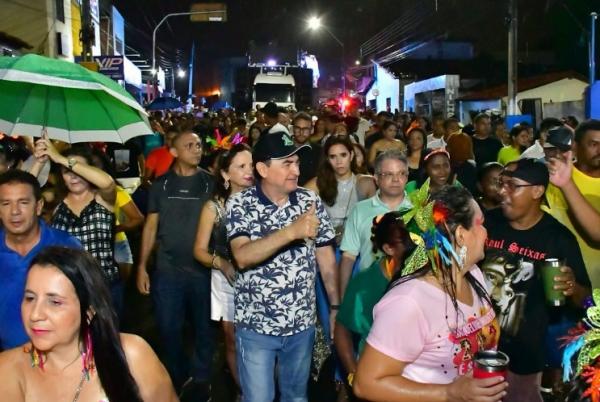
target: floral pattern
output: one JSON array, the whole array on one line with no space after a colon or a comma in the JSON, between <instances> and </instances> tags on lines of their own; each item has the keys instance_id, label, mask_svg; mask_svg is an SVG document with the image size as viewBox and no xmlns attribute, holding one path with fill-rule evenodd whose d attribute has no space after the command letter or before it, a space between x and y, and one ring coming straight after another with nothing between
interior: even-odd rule
<instances>
[{"instance_id":1,"label":"floral pattern","mask_svg":"<svg viewBox=\"0 0 600 402\"><path fill-rule=\"evenodd\" d=\"M238 273L235 284L235 322L236 326L263 334L277 336L292 335L310 328L315 322L315 276L317 268L315 253L315 247L329 246L335 242L335 233L320 198L314 193L301 187L290 194L288 202L280 208L274 204L263 194L259 187L255 186L232 196L227 203L227 230L229 240L241 236L249 237L253 242L287 226L297 219L315 203L317 215L321 222L316 240L296 241L287 245L276 254L257 266Z\"/></svg>"}]
</instances>

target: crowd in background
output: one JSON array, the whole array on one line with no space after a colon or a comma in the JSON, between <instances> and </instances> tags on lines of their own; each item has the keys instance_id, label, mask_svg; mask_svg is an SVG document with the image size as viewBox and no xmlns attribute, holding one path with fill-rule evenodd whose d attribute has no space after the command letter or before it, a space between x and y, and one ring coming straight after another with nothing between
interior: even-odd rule
<instances>
[{"instance_id":1,"label":"crowd in background","mask_svg":"<svg viewBox=\"0 0 600 402\"><path fill-rule=\"evenodd\" d=\"M35 356L40 336L30 322L34 313L20 314L34 288L33 279L48 280L40 266L70 265L54 250L33 259L46 245L83 248L95 259L117 318L109 324L117 327L133 307L124 302L128 285L151 298L160 341L160 363L142 339L121 339L116 351L101 349L94 354L117 353L127 389L140 400L172 400L177 392L183 400L207 400L210 396L210 375L218 338L224 341L226 368L242 401L306 400L307 382L336 384L336 399L458 401L563 401L570 388L561 378L562 350L560 339L583 317L592 289L600 286L600 120L578 121L573 116L544 118L537 126L524 121L510 128L499 115L479 113L466 125L455 117L366 110L351 102L344 111L330 106L313 113L288 111L272 103L244 115L233 110L151 113L152 134L120 144L100 142L68 145L42 137L36 139L3 137L0 141L0 276L0 349L8 350L31 340L28 355ZM510 357L508 377L480 380L469 377L477 351L498 349ZM560 261L561 269L552 286L566 297L566 303L555 308L546 302L540 268L549 257ZM125 401L104 366L97 361L103 397ZM94 337L101 332L90 324L99 308L87 299L81 318L82 348L90 327ZM146 363L130 357L132 342L147 353ZM83 306L80 283L67 273ZM146 381L138 366L145 364L153 370ZM76 393L87 391L83 376ZM25 205L27 191L31 188L32 203ZM124 353L130 368L122 368ZM0 354L0 374L6 364Z\"/></svg>"}]
</instances>

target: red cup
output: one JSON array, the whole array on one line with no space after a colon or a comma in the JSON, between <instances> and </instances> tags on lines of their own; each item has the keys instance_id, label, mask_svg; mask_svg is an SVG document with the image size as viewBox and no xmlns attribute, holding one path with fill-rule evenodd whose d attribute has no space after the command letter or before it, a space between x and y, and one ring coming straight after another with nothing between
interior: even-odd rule
<instances>
[{"instance_id":1,"label":"red cup","mask_svg":"<svg viewBox=\"0 0 600 402\"><path fill-rule=\"evenodd\" d=\"M496 377L501 377L506 378L509 364L509 357L503 352L491 350L484 351L480 351L475 354L473 361L473 377L475 378L482 379Z\"/></svg>"}]
</instances>

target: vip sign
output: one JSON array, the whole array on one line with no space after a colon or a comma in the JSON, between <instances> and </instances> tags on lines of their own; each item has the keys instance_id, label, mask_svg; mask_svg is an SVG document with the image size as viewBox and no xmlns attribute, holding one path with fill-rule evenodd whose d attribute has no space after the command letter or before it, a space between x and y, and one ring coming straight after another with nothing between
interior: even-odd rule
<instances>
[{"instance_id":1,"label":"vip sign","mask_svg":"<svg viewBox=\"0 0 600 402\"><path fill-rule=\"evenodd\" d=\"M94 60L100 65L99 72L108 76L115 80L124 80L124 63L123 56L94 56Z\"/></svg>"}]
</instances>

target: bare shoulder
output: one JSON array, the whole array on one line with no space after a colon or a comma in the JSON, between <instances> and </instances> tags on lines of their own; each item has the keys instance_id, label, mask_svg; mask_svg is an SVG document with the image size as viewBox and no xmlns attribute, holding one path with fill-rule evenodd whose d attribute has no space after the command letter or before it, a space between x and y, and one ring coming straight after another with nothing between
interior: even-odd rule
<instances>
[{"instance_id":1,"label":"bare shoulder","mask_svg":"<svg viewBox=\"0 0 600 402\"><path fill-rule=\"evenodd\" d=\"M0 399L5 400L9 400L13 402L25 401L25 392L24 388L25 380L26 356L24 355L22 347L17 347L0 353L0 378L2 379L0 382Z\"/></svg>"},{"instance_id":2,"label":"bare shoulder","mask_svg":"<svg viewBox=\"0 0 600 402\"><path fill-rule=\"evenodd\" d=\"M147 402L166 402L177 401L177 397L168 374L166 370L149 344L142 338L136 335L121 333L121 339L122 345L131 373L139 388L143 400Z\"/></svg>"},{"instance_id":3,"label":"bare shoulder","mask_svg":"<svg viewBox=\"0 0 600 402\"><path fill-rule=\"evenodd\" d=\"M143 359L146 358L149 352L153 355L155 355L154 351L146 341L141 337L135 334L121 333L120 336L123 349L128 362L130 366L133 364L142 362L143 364Z\"/></svg>"}]
</instances>

